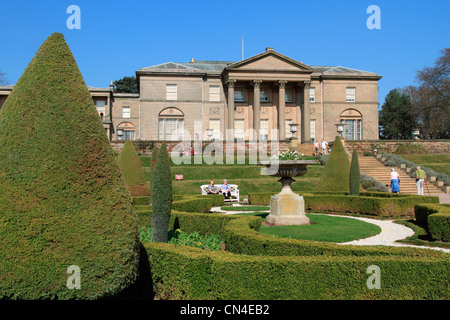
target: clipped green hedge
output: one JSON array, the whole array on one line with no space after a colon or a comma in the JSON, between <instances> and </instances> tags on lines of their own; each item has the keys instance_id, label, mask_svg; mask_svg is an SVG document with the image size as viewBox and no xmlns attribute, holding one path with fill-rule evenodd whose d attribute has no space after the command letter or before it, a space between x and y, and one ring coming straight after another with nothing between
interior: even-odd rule
<instances>
[{"instance_id":1,"label":"clipped green hedge","mask_svg":"<svg viewBox=\"0 0 450 320\"><path fill-rule=\"evenodd\" d=\"M217 234L225 240L226 252L209 251L177 245L154 243L144 243L148 255L153 282L153 290L159 299L225 299L230 300L321 299L450 299L449 281L447 276L450 265L450 259L447 254L437 251L405 247L375 247L340 245L330 243L272 237L258 232L262 219L255 216L246 216L184 212L173 210L169 227L173 230L180 228L186 232L197 231L204 235ZM368 289L366 282L371 274L367 273L367 267L377 265L381 272L381 289ZM146 206L134 206L139 217ZM179 201L190 197L179 197Z\"/></svg>"},{"instance_id":2,"label":"clipped green hedge","mask_svg":"<svg viewBox=\"0 0 450 320\"><path fill-rule=\"evenodd\" d=\"M150 262L155 294L161 299L244 300L266 300L339 299L343 300L366 299L449 299L448 277L442 276L448 274L450 259L424 257L374 256L355 257L349 256L339 258L324 256L305 257L301 256L280 257L239 255L228 252L209 251L167 244L144 243ZM372 273L367 271L370 266L379 266L381 275L380 289L369 289L367 283Z\"/></svg>"},{"instance_id":3,"label":"clipped green hedge","mask_svg":"<svg viewBox=\"0 0 450 320\"><path fill-rule=\"evenodd\" d=\"M224 197L221 195L174 195L173 198L172 209L172 213L170 225L172 226L174 222L174 218L173 214L174 212L203 213L209 213L212 207L223 205L224 201ZM138 219L138 226L151 226L153 210L151 205L148 205L149 197L133 197L134 208Z\"/></svg>"},{"instance_id":4,"label":"clipped green hedge","mask_svg":"<svg viewBox=\"0 0 450 320\"><path fill-rule=\"evenodd\" d=\"M312 211L326 211L344 213L359 213L365 215L371 215L381 217L395 217L412 216L414 213L414 205L421 203L439 203L439 197L433 197L410 195L401 195L376 192L363 192L358 196L352 196L347 193L318 192L312 193L299 193L305 199L305 209ZM270 199L273 194L269 193L257 193L248 195L249 203L253 205L266 205L270 204Z\"/></svg>"},{"instance_id":5,"label":"clipped green hedge","mask_svg":"<svg viewBox=\"0 0 450 320\"><path fill-rule=\"evenodd\" d=\"M431 236L435 240L441 241L450 242L450 204L421 204L415 206L415 216L416 220L419 224L426 225Z\"/></svg>"}]
</instances>

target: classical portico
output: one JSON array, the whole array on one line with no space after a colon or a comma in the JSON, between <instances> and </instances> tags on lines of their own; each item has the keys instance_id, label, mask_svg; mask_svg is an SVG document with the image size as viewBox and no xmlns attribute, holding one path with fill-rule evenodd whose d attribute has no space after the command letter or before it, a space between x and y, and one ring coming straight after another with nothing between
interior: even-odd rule
<instances>
[{"instance_id":1,"label":"classical portico","mask_svg":"<svg viewBox=\"0 0 450 320\"><path fill-rule=\"evenodd\" d=\"M287 140L288 123L298 123L301 128L301 136L302 142L309 142L309 123L310 119L309 96L309 87L313 70L309 67L268 48L265 52L253 57L233 64L224 69L222 74L227 87L226 124L226 129L238 130L235 125L237 119L245 124L246 135L245 139L253 140L258 139L271 139ZM274 137L270 135L272 129L278 130L278 136ZM237 87L239 89L238 96L244 98L235 101Z\"/></svg>"}]
</instances>

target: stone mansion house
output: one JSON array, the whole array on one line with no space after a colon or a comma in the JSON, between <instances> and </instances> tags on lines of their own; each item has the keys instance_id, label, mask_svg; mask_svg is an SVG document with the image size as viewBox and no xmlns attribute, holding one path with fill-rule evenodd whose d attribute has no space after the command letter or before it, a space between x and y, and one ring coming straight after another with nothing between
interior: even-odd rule
<instances>
[{"instance_id":1,"label":"stone mansion house","mask_svg":"<svg viewBox=\"0 0 450 320\"><path fill-rule=\"evenodd\" d=\"M289 124L298 124L298 132L294 134L303 143L318 139L335 140L338 124L345 124L342 135L348 140L378 140L378 81L382 78L375 73L338 66L321 66L307 65L276 52L273 48L268 48L262 53L239 62L223 61L197 61L193 59L187 63L168 62L136 70L139 93L116 93L112 84L106 88L89 88L95 105L110 140L151 140L224 139L228 133L226 129L232 129L236 140L273 139L286 140L292 136ZM0 109L13 87L14 86L0 86ZM278 138L271 135L273 129L277 129Z\"/></svg>"}]
</instances>

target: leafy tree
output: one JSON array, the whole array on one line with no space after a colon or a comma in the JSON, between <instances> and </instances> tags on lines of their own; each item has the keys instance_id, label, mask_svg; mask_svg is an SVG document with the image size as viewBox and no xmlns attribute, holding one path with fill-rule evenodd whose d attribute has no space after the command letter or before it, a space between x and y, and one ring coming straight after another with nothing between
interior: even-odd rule
<instances>
[{"instance_id":1,"label":"leafy tree","mask_svg":"<svg viewBox=\"0 0 450 320\"><path fill-rule=\"evenodd\" d=\"M411 134L415 127L415 120L412 111L411 100L409 96L396 89L392 89L385 98L385 101L380 112L379 121L381 128L381 138L386 139L408 139L412 137Z\"/></svg>"},{"instance_id":2,"label":"leafy tree","mask_svg":"<svg viewBox=\"0 0 450 320\"><path fill-rule=\"evenodd\" d=\"M417 72L416 78L418 82L419 86L408 86L401 91L410 96L412 103L412 107L413 113L417 121L417 124L423 138L450 138L450 81L449 77L450 71L450 49L446 48L441 51L442 55L437 59L433 67L427 67Z\"/></svg>"},{"instance_id":3,"label":"leafy tree","mask_svg":"<svg viewBox=\"0 0 450 320\"><path fill-rule=\"evenodd\" d=\"M133 76L127 77L129 76L125 76L124 78L114 81L114 87L115 85L114 91L118 93L138 93L138 86L137 79Z\"/></svg>"},{"instance_id":4,"label":"leafy tree","mask_svg":"<svg viewBox=\"0 0 450 320\"><path fill-rule=\"evenodd\" d=\"M153 173L154 177L152 179L153 186L151 190L152 194L152 205L153 209L152 224L152 242L168 242L168 232L172 202L172 186L169 156L166 147L164 143L158 153L157 159Z\"/></svg>"},{"instance_id":5,"label":"leafy tree","mask_svg":"<svg viewBox=\"0 0 450 320\"><path fill-rule=\"evenodd\" d=\"M318 185L317 187L317 191L338 191L349 192L349 184L350 162L348 156L342 143L341 138L337 136L333 144L332 151L326 163Z\"/></svg>"},{"instance_id":6,"label":"leafy tree","mask_svg":"<svg viewBox=\"0 0 450 320\"><path fill-rule=\"evenodd\" d=\"M127 186L131 196L148 196L150 193L149 187L147 185L146 180L144 176L144 171L142 166L141 161L131 140L127 140L118 158L118 163L124 177Z\"/></svg>"},{"instance_id":7,"label":"leafy tree","mask_svg":"<svg viewBox=\"0 0 450 320\"><path fill-rule=\"evenodd\" d=\"M0 68L0 85L7 85L8 83L8 81L5 75L7 74L3 73L2 72Z\"/></svg>"},{"instance_id":8,"label":"leafy tree","mask_svg":"<svg viewBox=\"0 0 450 320\"><path fill-rule=\"evenodd\" d=\"M350 167L350 171L349 184L350 195L354 195L358 196L359 195L360 185L360 172L358 156L356 150L353 150L352 158Z\"/></svg>"},{"instance_id":9,"label":"leafy tree","mask_svg":"<svg viewBox=\"0 0 450 320\"><path fill-rule=\"evenodd\" d=\"M110 145L94 106L92 98L63 35L55 32L42 45L18 81L0 112L0 299L96 299L114 295L134 283L138 273L139 249L139 238L136 215L114 152ZM68 266L77 266L81 274L80 289L68 290L68 279L73 273L67 273Z\"/></svg>"}]
</instances>

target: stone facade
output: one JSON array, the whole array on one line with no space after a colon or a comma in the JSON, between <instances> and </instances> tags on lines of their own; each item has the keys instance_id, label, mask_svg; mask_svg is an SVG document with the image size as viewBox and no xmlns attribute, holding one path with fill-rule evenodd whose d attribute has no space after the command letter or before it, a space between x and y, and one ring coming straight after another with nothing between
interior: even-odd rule
<instances>
[{"instance_id":1,"label":"stone facade","mask_svg":"<svg viewBox=\"0 0 450 320\"><path fill-rule=\"evenodd\" d=\"M114 93L112 82L108 88L89 88L98 112L102 118L106 133L110 140L150 140L155 141L188 140L234 139L247 141L256 139L286 141L292 136L289 124L298 124L298 131L294 134L303 143L308 143L315 139L333 141L337 133L337 123L345 123L345 131L341 134L348 140L378 140L378 80L382 78L375 73L342 67L306 65L268 48L262 53L239 62L223 61L197 61L193 59L188 63L165 63L140 69L136 73L139 89L137 94ZM0 87L0 107L2 106L13 86Z\"/></svg>"}]
</instances>

